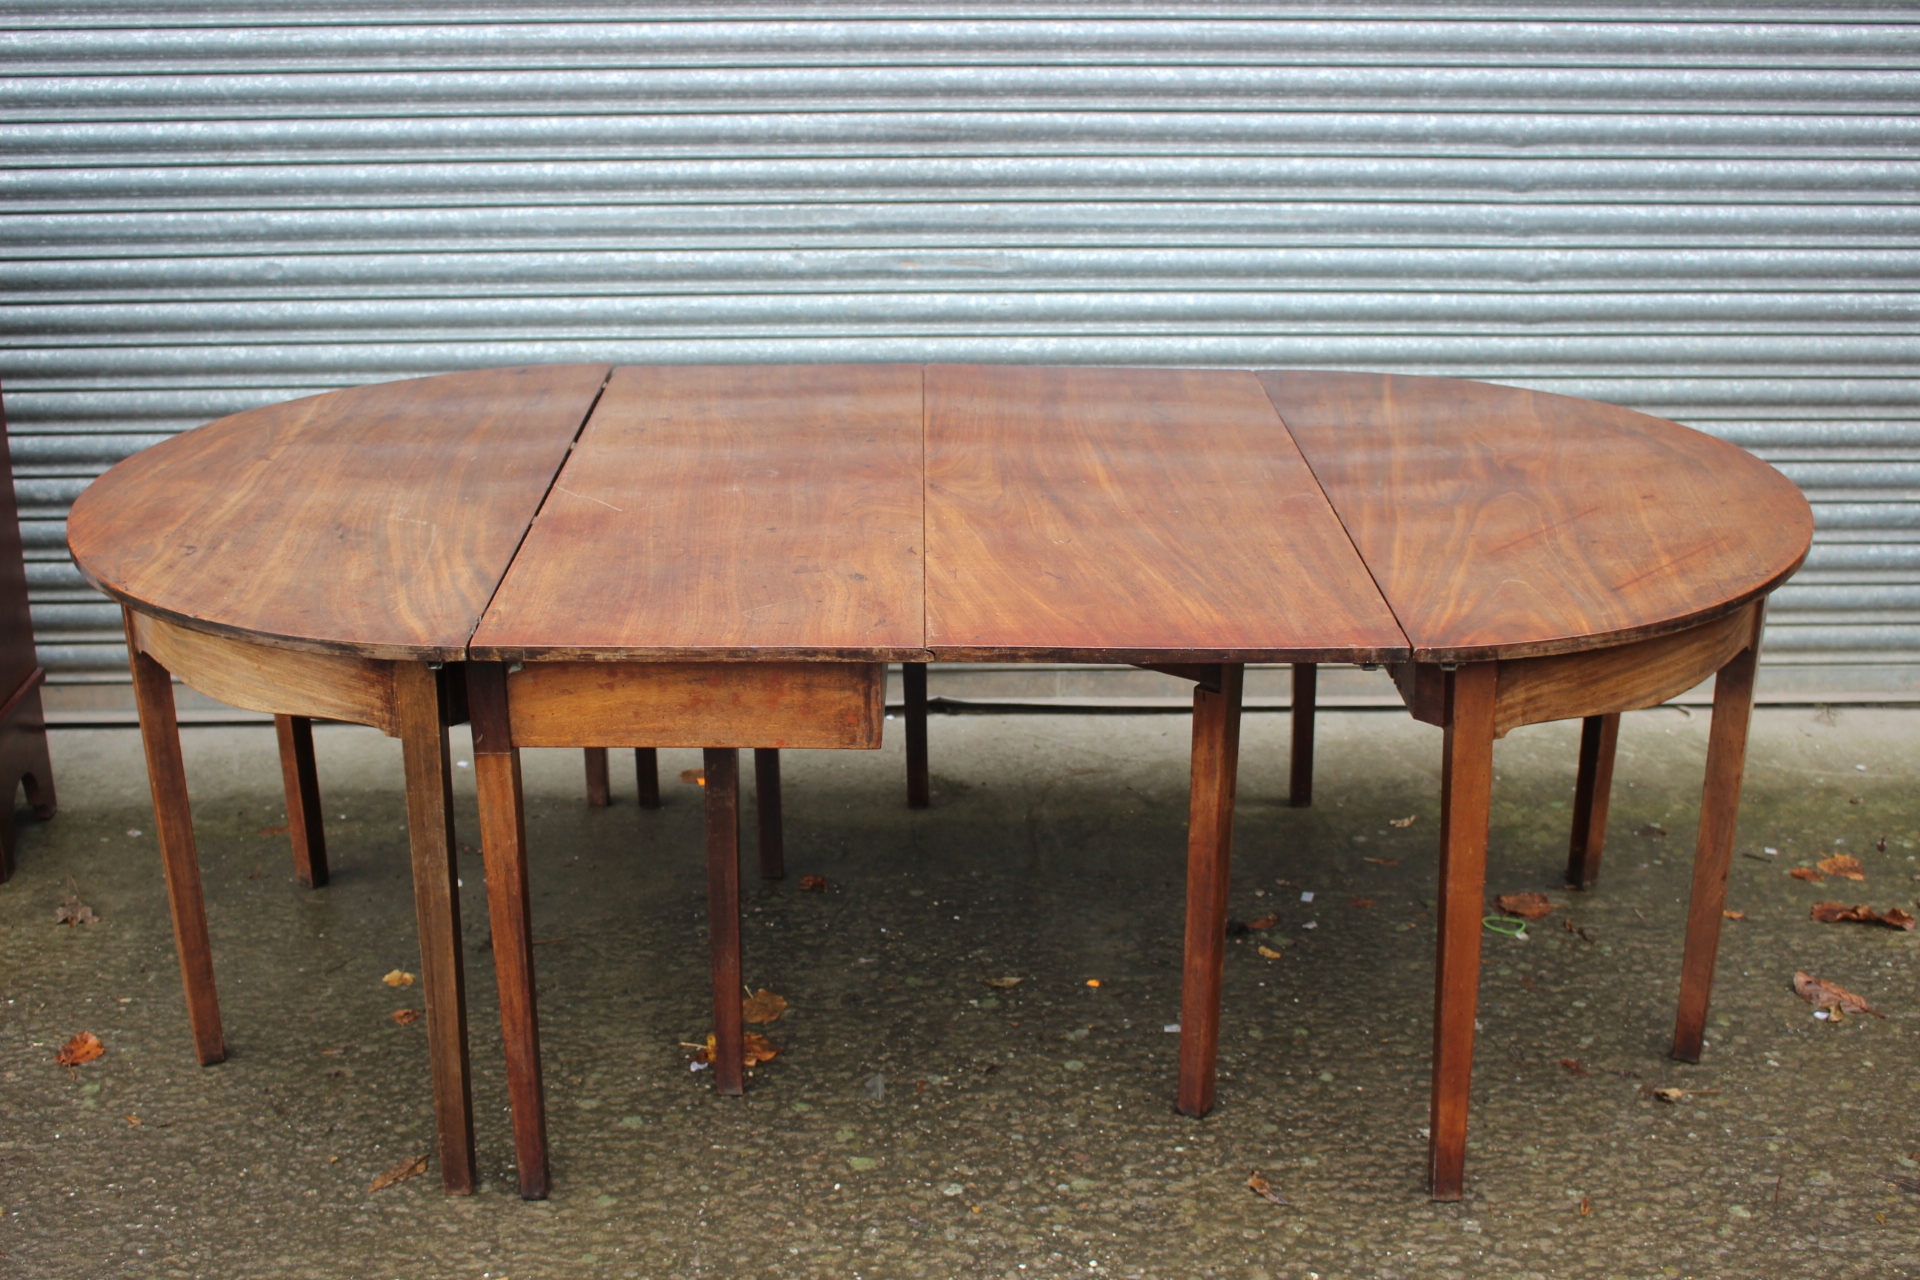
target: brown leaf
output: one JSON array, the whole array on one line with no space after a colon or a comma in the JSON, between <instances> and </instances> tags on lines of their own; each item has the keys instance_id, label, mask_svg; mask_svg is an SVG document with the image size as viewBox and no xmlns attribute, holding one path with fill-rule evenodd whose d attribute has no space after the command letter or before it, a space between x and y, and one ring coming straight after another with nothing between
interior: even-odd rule
<instances>
[{"instance_id":1,"label":"brown leaf","mask_svg":"<svg viewBox=\"0 0 1920 1280\"><path fill-rule=\"evenodd\" d=\"M706 782L704 769L689 768L682 771L679 776L679 781L684 784L705 786Z\"/></svg>"},{"instance_id":2,"label":"brown leaf","mask_svg":"<svg viewBox=\"0 0 1920 1280\"><path fill-rule=\"evenodd\" d=\"M1351 896L1350 905L1355 908L1369 908L1375 905L1375 900L1357 896Z\"/></svg>"},{"instance_id":3,"label":"brown leaf","mask_svg":"<svg viewBox=\"0 0 1920 1280\"><path fill-rule=\"evenodd\" d=\"M779 1020L787 1007L787 1000L783 997L764 988L743 999L742 1004L743 1020L750 1023L767 1024Z\"/></svg>"},{"instance_id":4,"label":"brown leaf","mask_svg":"<svg viewBox=\"0 0 1920 1280\"><path fill-rule=\"evenodd\" d=\"M258 829L257 834L263 836L284 834L288 834L290 828L286 823L281 825L264 827Z\"/></svg>"},{"instance_id":5,"label":"brown leaf","mask_svg":"<svg viewBox=\"0 0 1920 1280\"><path fill-rule=\"evenodd\" d=\"M1411 826L1417 821L1418 814L1399 819L1395 819L1389 820L1390 826L1403 829Z\"/></svg>"},{"instance_id":6,"label":"brown leaf","mask_svg":"<svg viewBox=\"0 0 1920 1280\"><path fill-rule=\"evenodd\" d=\"M394 1165L375 1179L368 1188L369 1192L378 1191L399 1182L418 1176L427 1170L430 1155L424 1153Z\"/></svg>"},{"instance_id":7,"label":"brown leaf","mask_svg":"<svg viewBox=\"0 0 1920 1280\"><path fill-rule=\"evenodd\" d=\"M1836 854L1816 864L1821 871L1833 876L1845 878L1856 881L1865 881L1864 868L1851 854Z\"/></svg>"},{"instance_id":8,"label":"brown leaf","mask_svg":"<svg viewBox=\"0 0 1920 1280\"><path fill-rule=\"evenodd\" d=\"M1581 1216L1586 1216L1591 1214L1591 1204L1588 1196L1583 1195L1579 1206L1578 1211Z\"/></svg>"},{"instance_id":9,"label":"brown leaf","mask_svg":"<svg viewBox=\"0 0 1920 1280\"><path fill-rule=\"evenodd\" d=\"M1795 867L1788 872L1794 878L1809 882L1823 882L1825 877L1810 867Z\"/></svg>"},{"instance_id":10,"label":"brown leaf","mask_svg":"<svg viewBox=\"0 0 1920 1280\"><path fill-rule=\"evenodd\" d=\"M779 1049L759 1033L748 1032L743 1035L743 1065L749 1069L760 1062L771 1060L779 1054ZM697 1062L710 1063L717 1059L717 1036L709 1033L704 1046L699 1046L692 1059Z\"/></svg>"},{"instance_id":11,"label":"brown leaf","mask_svg":"<svg viewBox=\"0 0 1920 1280\"><path fill-rule=\"evenodd\" d=\"M799 878L798 887L803 891L824 892L828 887L828 881L824 876L812 875L806 875Z\"/></svg>"},{"instance_id":12,"label":"brown leaf","mask_svg":"<svg viewBox=\"0 0 1920 1280\"><path fill-rule=\"evenodd\" d=\"M1396 866L1401 864L1398 859L1390 859L1367 857L1362 860L1373 864L1384 866Z\"/></svg>"},{"instance_id":13,"label":"brown leaf","mask_svg":"<svg viewBox=\"0 0 1920 1280\"><path fill-rule=\"evenodd\" d=\"M1723 910L1723 917L1730 920L1743 921L1748 918L1746 913L1729 910Z\"/></svg>"},{"instance_id":14,"label":"brown leaf","mask_svg":"<svg viewBox=\"0 0 1920 1280\"><path fill-rule=\"evenodd\" d=\"M1277 921L1277 915L1266 915L1254 920L1247 922L1248 930L1261 931L1273 928Z\"/></svg>"},{"instance_id":15,"label":"brown leaf","mask_svg":"<svg viewBox=\"0 0 1920 1280\"><path fill-rule=\"evenodd\" d=\"M136 1115L129 1113L123 1115L123 1120L131 1127L137 1128L143 1125L143 1120Z\"/></svg>"},{"instance_id":16,"label":"brown leaf","mask_svg":"<svg viewBox=\"0 0 1920 1280\"><path fill-rule=\"evenodd\" d=\"M982 979L986 985L999 989L1008 990L1018 986L1026 980L1022 977L1007 976Z\"/></svg>"},{"instance_id":17,"label":"brown leaf","mask_svg":"<svg viewBox=\"0 0 1920 1280\"><path fill-rule=\"evenodd\" d=\"M1528 892L1495 897L1495 905L1501 912L1530 920L1544 917L1554 909L1553 904L1542 894Z\"/></svg>"},{"instance_id":18,"label":"brown leaf","mask_svg":"<svg viewBox=\"0 0 1920 1280\"><path fill-rule=\"evenodd\" d=\"M90 906L85 905L76 895L64 899L54 910L55 923L79 926L98 922L99 918Z\"/></svg>"},{"instance_id":19,"label":"brown leaf","mask_svg":"<svg viewBox=\"0 0 1920 1280\"><path fill-rule=\"evenodd\" d=\"M383 977L382 981L391 988L414 985L415 979L415 974L396 969L391 971Z\"/></svg>"},{"instance_id":20,"label":"brown leaf","mask_svg":"<svg viewBox=\"0 0 1920 1280\"><path fill-rule=\"evenodd\" d=\"M1258 953L1265 958L1274 959L1282 958L1282 952L1262 944L1257 946Z\"/></svg>"},{"instance_id":21,"label":"brown leaf","mask_svg":"<svg viewBox=\"0 0 1920 1280\"><path fill-rule=\"evenodd\" d=\"M1287 1203L1275 1190L1270 1180L1255 1170L1251 1170L1246 1183L1251 1192L1276 1205L1286 1205Z\"/></svg>"},{"instance_id":22,"label":"brown leaf","mask_svg":"<svg viewBox=\"0 0 1920 1280\"><path fill-rule=\"evenodd\" d=\"M1651 1089L1651 1096L1660 1101L1670 1104L1676 1104L1687 1096L1688 1091L1674 1087L1666 1087Z\"/></svg>"},{"instance_id":23,"label":"brown leaf","mask_svg":"<svg viewBox=\"0 0 1920 1280\"><path fill-rule=\"evenodd\" d=\"M1885 913L1874 912L1868 905L1847 906L1837 902L1820 902L1811 907L1811 918L1818 922L1827 923L1846 922L1877 923L1909 931L1915 927L1914 917L1900 908L1892 908Z\"/></svg>"},{"instance_id":24,"label":"brown leaf","mask_svg":"<svg viewBox=\"0 0 1920 1280\"><path fill-rule=\"evenodd\" d=\"M1579 1061L1569 1058L1564 1058L1559 1061L1559 1065L1575 1078L1585 1077L1590 1074Z\"/></svg>"},{"instance_id":25,"label":"brown leaf","mask_svg":"<svg viewBox=\"0 0 1920 1280\"><path fill-rule=\"evenodd\" d=\"M405 1008L392 1011L391 1018L398 1024L404 1026L412 1024L423 1016L423 1011L409 1008Z\"/></svg>"},{"instance_id":26,"label":"brown leaf","mask_svg":"<svg viewBox=\"0 0 1920 1280\"><path fill-rule=\"evenodd\" d=\"M1656 839L1665 837L1669 834L1668 830L1658 823L1648 823L1636 829L1634 833L1639 836Z\"/></svg>"},{"instance_id":27,"label":"brown leaf","mask_svg":"<svg viewBox=\"0 0 1920 1280\"><path fill-rule=\"evenodd\" d=\"M56 1063L69 1067L99 1059L104 1053L104 1046L97 1036L90 1032L81 1032L72 1037L56 1054Z\"/></svg>"},{"instance_id":28,"label":"brown leaf","mask_svg":"<svg viewBox=\"0 0 1920 1280\"><path fill-rule=\"evenodd\" d=\"M1859 997L1832 983L1811 976L1803 972L1796 972L1794 979L1795 992L1819 1009L1836 1009L1842 1013L1865 1012L1884 1019L1884 1015L1872 1009Z\"/></svg>"}]
</instances>

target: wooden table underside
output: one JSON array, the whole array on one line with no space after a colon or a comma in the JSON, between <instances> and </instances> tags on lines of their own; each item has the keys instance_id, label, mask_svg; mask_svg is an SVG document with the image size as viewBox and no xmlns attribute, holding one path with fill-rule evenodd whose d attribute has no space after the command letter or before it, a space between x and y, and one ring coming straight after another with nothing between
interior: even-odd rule
<instances>
[{"instance_id":1,"label":"wooden table underside","mask_svg":"<svg viewBox=\"0 0 1920 1280\"><path fill-rule=\"evenodd\" d=\"M1582 797L1618 711L1652 704L1720 672L1674 1051L1697 1058L1731 842L1762 600L1805 556L1811 515L1785 478L1721 441L1625 410L1485 384L1366 375L934 366L561 367L458 375L333 394L225 419L129 460L82 496L70 525L76 561L129 609L129 634L196 1041L204 1062L224 1055L166 674L242 707L370 723L404 739L443 1172L450 1190L471 1187L473 1162L444 727L471 713L523 1193L544 1194L546 1161L516 750L521 746L706 747L717 1031L737 1044L737 880L735 748L878 746L885 661L1090 661L1149 665L1196 681L1180 1106L1195 1115L1211 1107L1242 663L1388 663L1415 715L1446 729L1430 1183L1438 1198L1461 1193L1493 738L1525 722L1583 716Z\"/></svg>"}]
</instances>

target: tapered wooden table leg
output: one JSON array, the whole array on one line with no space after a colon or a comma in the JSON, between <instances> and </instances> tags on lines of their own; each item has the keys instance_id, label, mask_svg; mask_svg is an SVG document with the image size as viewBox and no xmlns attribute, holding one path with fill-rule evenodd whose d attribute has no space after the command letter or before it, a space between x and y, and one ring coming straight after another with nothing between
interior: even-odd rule
<instances>
[{"instance_id":1,"label":"tapered wooden table leg","mask_svg":"<svg viewBox=\"0 0 1920 1280\"><path fill-rule=\"evenodd\" d=\"M640 807L644 809L657 809L661 807L658 773L657 748L634 749L636 776Z\"/></svg>"},{"instance_id":2,"label":"tapered wooden table leg","mask_svg":"<svg viewBox=\"0 0 1920 1280\"><path fill-rule=\"evenodd\" d=\"M1219 666L1218 688L1196 685L1193 715L1186 920L1183 975L1178 1111L1195 1118L1208 1114L1214 1102L1226 918L1230 882L1231 846L1244 669L1239 663Z\"/></svg>"},{"instance_id":3,"label":"tapered wooden table leg","mask_svg":"<svg viewBox=\"0 0 1920 1280\"><path fill-rule=\"evenodd\" d=\"M324 829L310 718L278 714L274 716L286 803L288 828L298 882L305 888L323 887L329 879Z\"/></svg>"},{"instance_id":4,"label":"tapered wooden table leg","mask_svg":"<svg viewBox=\"0 0 1920 1280\"><path fill-rule=\"evenodd\" d=\"M1683 1062L1698 1062L1701 1054L1737 819L1757 657L1757 643L1739 654L1717 673L1682 969L1680 996L1671 1054Z\"/></svg>"},{"instance_id":5,"label":"tapered wooden table leg","mask_svg":"<svg viewBox=\"0 0 1920 1280\"><path fill-rule=\"evenodd\" d=\"M199 1062L204 1066L222 1062L226 1058L194 834L169 672L135 645L129 635L133 680L155 811L156 823L189 1018Z\"/></svg>"},{"instance_id":6,"label":"tapered wooden table leg","mask_svg":"<svg viewBox=\"0 0 1920 1280\"><path fill-rule=\"evenodd\" d=\"M607 807L611 804L609 752L607 748L584 748L584 759L587 800L590 807Z\"/></svg>"},{"instance_id":7,"label":"tapered wooden table leg","mask_svg":"<svg viewBox=\"0 0 1920 1280\"><path fill-rule=\"evenodd\" d=\"M473 662L466 669L495 974L498 987L519 1190L525 1200L545 1199L550 1189L527 867L523 795L519 753L512 743L504 664Z\"/></svg>"},{"instance_id":8,"label":"tapered wooden table leg","mask_svg":"<svg viewBox=\"0 0 1920 1280\"><path fill-rule=\"evenodd\" d=\"M781 804L780 751L776 748L755 748L754 753L755 775L755 798L759 844L760 872L763 879L777 880L784 878L784 842Z\"/></svg>"},{"instance_id":9,"label":"tapered wooden table leg","mask_svg":"<svg viewBox=\"0 0 1920 1280\"><path fill-rule=\"evenodd\" d=\"M1290 807L1311 807L1314 764L1314 741L1317 691L1317 663L1294 663L1292 669L1290 792Z\"/></svg>"},{"instance_id":10,"label":"tapered wooden table leg","mask_svg":"<svg viewBox=\"0 0 1920 1280\"><path fill-rule=\"evenodd\" d=\"M402 744L408 802L409 834L441 1169L445 1190L462 1195L474 1190L475 1173L460 920L453 835L451 769L439 673L421 662L396 662L393 667L397 716Z\"/></svg>"},{"instance_id":11,"label":"tapered wooden table leg","mask_svg":"<svg viewBox=\"0 0 1920 1280\"><path fill-rule=\"evenodd\" d=\"M930 806L930 775L927 730L927 663L902 663L907 764L908 804L910 808L926 808Z\"/></svg>"},{"instance_id":12,"label":"tapered wooden table leg","mask_svg":"<svg viewBox=\"0 0 1920 1280\"><path fill-rule=\"evenodd\" d=\"M710 960L716 1047L713 1069L715 1090L722 1095L737 1096L743 1093L743 1040L739 894L739 773L737 749L708 749L704 750L706 844L709 894Z\"/></svg>"},{"instance_id":13,"label":"tapered wooden table leg","mask_svg":"<svg viewBox=\"0 0 1920 1280\"><path fill-rule=\"evenodd\" d=\"M1602 857L1609 808L1611 781L1620 722L1619 713L1586 717L1583 722L1566 882L1572 887L1584 889L1596 881Z\"/></svg>"},{"instance_id":14,"label":"tapered wooden table leg","mask_svg":"<svg viewBox=\"0 0 1920 1280\"><path fill-rule=\"evenodd\" d=\"M1459 1200L1462 1195L1477 1001L1492 774L1496 663L1465 664L1446 675L1435 1002L1430 1113L1429 1186L1434 1200Z\"/></svg>"}]
</instances>

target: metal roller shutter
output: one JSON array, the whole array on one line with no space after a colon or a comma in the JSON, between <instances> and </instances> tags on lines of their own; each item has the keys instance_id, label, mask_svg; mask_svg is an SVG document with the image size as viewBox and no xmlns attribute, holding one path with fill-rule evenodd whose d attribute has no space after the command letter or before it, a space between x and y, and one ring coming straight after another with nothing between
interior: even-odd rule
<instances>
[{"instance_id":1,"label":"metal roller shutter","mask_svg":"<svg viewBox=\"0 0 1920 1280\"><path fill-rule=\"evenodd\" d=\"M111 703L124 676L115 609L86 589L64 555L63 512L91 475L163 435L247 406L359 382L518 362L928 359L1368 368L1489 378L1631 404L1733 439L1783 467L1813 499L1820 529L1808 569L1776 597L1764 691L1817 698L1907 695L1920 672L1920 332L1914 303L1920 229L1920 19L1911 5L1155 4L267 4L0 2L5 317L0 352L40 645L56 708Z\"/></svg>"}]
</instances>

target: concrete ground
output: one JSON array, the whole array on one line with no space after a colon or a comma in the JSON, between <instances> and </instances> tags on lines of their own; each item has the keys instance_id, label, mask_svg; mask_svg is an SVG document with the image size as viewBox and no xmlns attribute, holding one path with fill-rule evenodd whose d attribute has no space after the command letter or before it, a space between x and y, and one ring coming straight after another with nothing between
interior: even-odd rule
<instances>
[{"instance_id":1,"label":"concrete ground","mask_svg":"<svg viewBox=\"0 0 1920 1280\"><path fill-rule=\"evenodd\" d=\"M1706 1059L1692 1068L1666 1058L1707 716L1664 709L1627 716L1602 881L1585 895L1560 889L1577 727L1522 729L1499 745L1489 893L1542 890L1563 906L1519 940L1487 934L1467 1202L1435 1206L1423 1194L1439 733L1391 712L1324 714L1316 807L1285 807L1286 717L1255 713L1246 721L1232 914L1277 921L1229 944L1219 1109L1202 1123L1174 1115L1187 719L1167 714L940 716L933 721L936 807L906 811L897 733L879 753L788 753L789 879L747 891L746 975L791 1002L744 1100L715 1098L683 1047L707 1032L698 788L676 781L696 753L663 752L664 811L638 811L624 759L611 810L585 808L578 752L529 752L527 771L555 1192L546 1204L516 1199L478 855L461 860L483 1188L469 1199L442 1195L436 1171L371 1192L375 1175L431 1148L424 1024L396 1024L419 990L382 984L393 968L417 972L397 745L365 729L318 731L335 881L315 892L292 882L271 730L196 728L185 733L231 1061L202 1069L192 1060L136 734L119 729L56 733L60 816L21 828L18 872L0 896L0 1274L9 1277L932 1277L1875 1277L1920 1275L1920 998L1914 933L1808 919L1816 900L1913 907L1920 852L1920 718L1908 710L1759 713L1733 878ZM1796 969L1839 983L1887 1014L1821 1022L1790 987ZM1859 857L1866 879L1803 883L1787 870L1841 850ZM106 1054L69 1072L53 1055L79 1031L98 1034ZM56 924L56 904L77 894L100 922ZM474 832L470 770L458 769L465 834ZM1270 1178L1284 1206L1248 1191L1250 1170Z\"/></svg>"}]
</instances>

